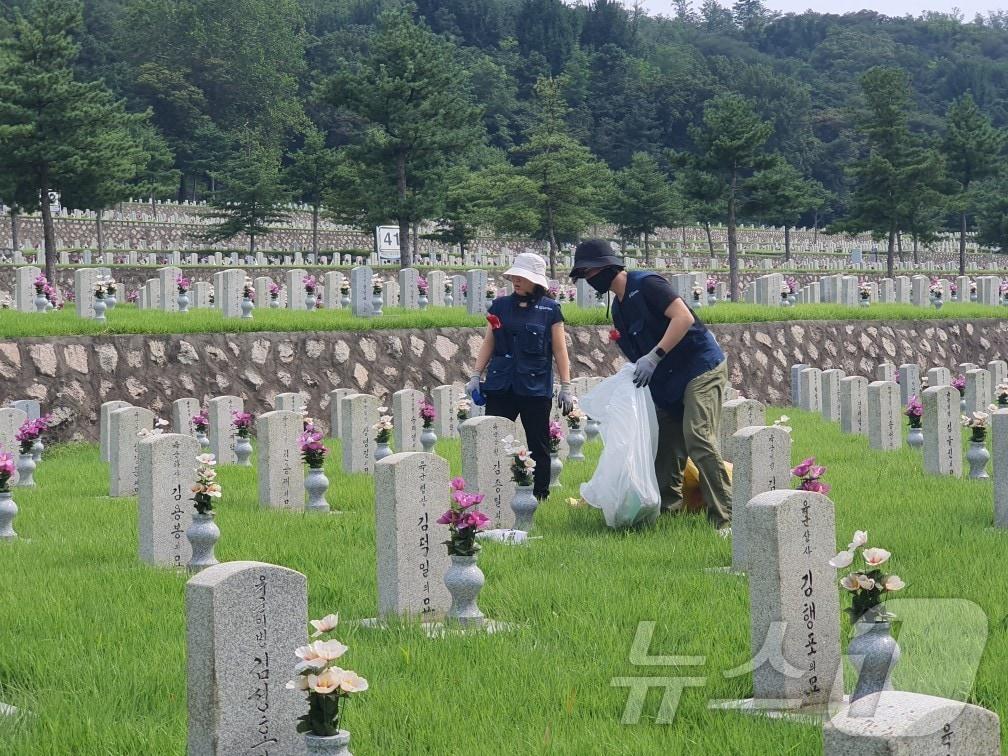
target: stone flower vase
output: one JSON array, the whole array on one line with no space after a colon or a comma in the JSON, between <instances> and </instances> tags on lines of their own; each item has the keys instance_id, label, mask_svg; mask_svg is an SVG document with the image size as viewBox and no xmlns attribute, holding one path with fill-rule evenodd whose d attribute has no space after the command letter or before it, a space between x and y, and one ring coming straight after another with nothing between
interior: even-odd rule
<instances>
[{"instance_id":1,"label":"stone flower vase","mask_svg":"<svg viewBox=\"0 0 1008 756\"><path fill-rule=\"evenodd\" d=\"M345 309L350 307L351 302L349 294L341 294L340 303L341 307Z\"/></svg>"},{"instance_id":2,"label":"stone flower vase","mask_svg":"<svg viewBox=\"0 0 1008 756\"><path fill-rule=\"evenodd\" d=\"M918 449L922 447L924 442L923 429L920 427L910 427L908 430L907 442L909 446Z\"/></svg>"},{"instance_id":3,"label":"stone flower vase","mask_svg":"<svg viewBox=\"0 0 1008 756\"><path fill-rule=\"evenodd\" d=\"M178 295L177 301L180 313L188 313L189 303L189 298L186 292L180 292Z\"/></svg>"},{"instance_id":4,"label":"stone flower vase","mask_svg":"<svg viewBox=\"0 0 1008 756\"><path fill-rule=\"evenodd\" d=\"M188 566L189 571L195 573L212 566L218 564L214 551L215 545L219 539L220 533L218 526L214 522L215 513L211 511L206 513L194 513L191 525L186 529L186 536L192 547L192 556Z\"/></svg>"},{"instance_id":5,"label":"stone flower vase","mask_svg":"<svg viewBox=\"0 0 1008 756\"><path fill-rule=\"evenodd\" d=\"M304 485L308 497L305 507L307 512L330 513L330 508L325 498L325 494L329 486L329 482L322 467L309 467L307 473Z\"/></svg>"},{"instance_id":6,"label":"stone flower vase","mask_svg":"<svg viewBox=\"0 0 1008 756\"><path fill-rule=\"evenodd\" d=\"M600 422L592 418L587 419L585 431L587 440L593 440L600 435L600 429L601 425Z\"/></svg>"},{"instance_id":7,"label":"stone flower vase","mask_svg":"<svg viewBox=\"0 0 1008 756\"><path fill-rule=\"evenodd\" d=\"M447 616L447 622L456 621L464 628L472 627L477 628L484 626L485 618L477 604L477 599L485 581L484 575L478 566L476 555L468 556L451 555L451 564L445 573L444 582L451 596L451 604Z\"/></svg>"},{"instance_id":8,"label":"stone flower vase","mask_svg":"<svg viewBox=\"0 0 1008 756\"><path fill-rule=\"evenodd\" d=\"M272 309L279 308L280 305L279 300L279 295L275 296L271 295L270 298L270 302L269 307Z\"/></svg>"},{"instance_id":9,"label":"stone flower vase","mask_svg":"<svg viewBox=\"0 0 1008 756\"><path fill-rule=\"evenodd\" d=\"M563 469L563 463L558 453L550 453L550 488L552 489L560 487L559 479Z\"/></svg>"},{"instance_id":10,"label":"stone flower vase","mask_svg":"<svg viewBox=\"0 0 1008 756\"><path fill-rule=\"evenodd\" d=\"M237 458L237 464L241 466L252 466L251 457L253 450L249 437L238 436L236 440L235 451Z\"/></svg>"},{"instance_id":11,"label":"stone flower vase","mask_svg":"<svg viewBox=\"0 0 1008 756\"><path fill-rule=\"evenodd\" d=\"M584 460L585 458L582 452L582 447L586 440L584 432L581 428L572 428L568 431L567 438L569 449L568 459L575 460Z\"/></svg>"},{"instance_id":12,"label":"stone flower vase","mask_svg":"<svg viewBox=\"0 0 1008 756\"><path fill-rule=\"evenodd\" d=\"M336 735L328 736L322 736L309 733L305 734L306 756L353 756L348 749L351 734L345 730L340 730Z\"/></svg>"},{"instance_id":13,"label":"stone flower vase","mask_svg":"<svg viewBox=\"0 0 1008 756\"><path fill-rule=\"evenodd\" d=\"M986 466L990 460L990 454L986 447L985 440L976 440L975 437L970 442L965 457L969 464L969 470L968 477L972 479L986 479L990 477L986 470Z\"/></svg>"},{"instance_id":14,"label":"stone flower vase","mask_svg":"<svg viewBox=\"0 0 1008 756\"><path fill-rule=\"evenodd\" d=\"M195 433L195 436L200 445L201 449L205 451L210 449L210 442L208 436L206 432L198 429Z\"/></svg>"},{"instance_id":15,"label":"stone flower vase","mask_svg":"<svg viewBox=\"0 0 1008 756\"><path fill-rule=\"evenodd\" d=\"M105 299L107 306L107 310L112 311L117 305L117 296L114 294L107 294Z\"/></svg>"},{"instance_id":16,"label":"stone flower vase","mask_svg":"<svg viewBox=\"0 0 1008 756\"><path fill-rule=\"evenodd\" d=\"M717 299L716 295L712 293L708 293L707 298L707 303L708 305L712 305L716 303Z\"/></svg>"},{"instance_id":17,"label":"stone flower vase","mask_svg":"<svg viewBox=\"0 0 1008 756\"><path fill-rule=\"evenodd\" d=\"M43 294L38 293L35 298L34 303L37 312L45 312L48 302L48 298Z\"/></svg>"},{"instance_id":18,"label":"stone flower vase","mask_svg":"<svg viewBox=\"0 0 1008 756\"><path fill-rule=\"evenodd\" d=\"M314 292L310 292L306 291L305 296L305 305L307 311L312 311L316 308L317 302L315 297Z\"/></svg>"},{"instance_id":19,"label":"stone flower vase","mask_svg":"<svg viewBox=\"0 0 1008 756\"><path fill-rule=\"evenodd\" d=\"M254 308L254 303L249 297L243 297L241 304L241 310L242 312L241 319L252 319L253 317L252 313Z\"/></svg>"},{"instance_id":20,"label":"stone flower vase","mask_svg":"<svg viewBox=\"0 0 1008 756\"><path fill-rule=\"evenodd\" d=\"M781 305L785 307L790 307L792 304L789 299L787 295L782 294L781 297Z\"/></svg>"},{"instance_id":21,"label":"stone flower vase","mask_svg":"<svg viewBox=\"0 0 1008 756\"><path fill-rule=\"evenodd\" d=\"M858 672L856 687L850 698L851 703L865 696L885 690L892 690L891 673L901 655L900 648L891 634L891 625L889 621L876 619L875 610L870 610L854 626L854 635L849 642L847 652Z\"/></svg>"},{"instance_id":22,"label":"stone flower vase","mask_svg":"<svg viewBox=\"0 0 1008 756\"><path fill-rule=\"evenodd\" d=\"M14 502L10 491L0 491L0 541L13 541L18 537L12 525L14 519L17 514L18 510L16 503Z\"/></svg>"},{"instance_id":23,"label":"stone flower vase","mask_svg":"<svg viewBox=\"0 0 1008 756\"><path fill-rule=\"evenodd\" d=\"M420 294L418 301L419 308L422 310L426 309L429 303L428 295L424 294Z\"/></svg>"},{"instance_id":24,"label":"stone flower vase","mask_svg":"<svg viewBox=\"0 0 1008 756\"><path fill-rule=\"evenodd\" d=\"M382 316L382 311L383 299L381 294L373 294L372 299L372 311L374 316Z\"/></svg>"},{"instance_id":25,"label":"stone flower vase","mask_svg":"<svg viewBox=\"0 0 1008 756\"><path fill-rule=\"evenodd\" d=\"M375 455L374 456L376 462L389 456L393 453L390 448L388 442L382 442L376 441Z\"/></svg>"},{"instance_id":26,"label":"stone flower vase","mask_svg":"<svg viewBox=\"0 0 1008 756\"><path fill-rule=\"evenodd\" d=\"M942 308L943 302L941 297L935 297L933 300L933 304L936 310L938 310Z\"/></svg>"},{"instance_id":27,"label":"stone flower vase","mask_svg":"<svg viewBox=\"0 0 1008 756\"><path fill-rule=\"evenodd\" d=\"M44 445L40 437L34 441L32 448L32 455L34 463L40 463L44 449Z\"/></svg>"},{"instance_id":28,"label":"stone flower vase","mask_svg":"<svg viewBox=\"0 0 1008 756\"><path fill-rule=\"evenodd\" d=\"M421 432L420 439L422 446L424 452L432 452L438 439L438 438L433 428L424 427Z\"/></svg>"},{"instance_id":29,"label":"stone flower vase","mask_svg":"<svg viewBox=\"0 0 1008 756\"><path fill-rule=\"evenodd\" d=\"M511 503L511 507L515 515L515 520L514 529L518 530L529 531L532 525L535 512L539 504L533 493L533 485L516 485L515 492Z\"/></svg>"},{"instance_id":30,"label":"stone flower vase","mask_svg":"<svg viewBox=\"0 0 1008 756\"><path fill-rule=\"evenodd\" d=\"M967 413L966 412L966 402L965 398L962 394L961 396L960 405L960 412L963 414Z\"/></svg>"},{"instance_id":31,"label":"stone flower vase","mask_svg":"<svg viewBox=\"0 0 1008 756\"><path fill-rule=\"evenodd\" d=\"M870 302L868 298L861 298L860 301L860 307L865 308L869 306Z\"/></svg>"},{"instance_id":32,"label":"stone flower vase","mask_svg":"<svg viewBox=\"0 0 1008 756\"><path fill-rule=\"evenodd\" d=\"M16 486L21 487L35 487L36 483L33 479L33 474L36 469L36 465L31 452L26 453L20 453L16 465L18 480Z\"/></svg>"},{"instance_id":33,"label":"stone flower vase","mask_svg":"<svg viewBox=\"0 0 1008 756\"><path fill-rule=\"evenodd\" d=\"M93 307L95 315L94 316L95 320L102 323L106 322L106 316L105 316L107 305L104 298L97 298L96 296Z\"/></svg>"},{"instance_id":34,"label":"stone flower vase","mask_svg":"<svg viewBox=\"0 0 1008 756\"><path fill-rule=\"evenodd\" d=\"M454 301L453 296L451 292L446 292L444 299L444 303L446 307L451 307L454 305Z\"/></svg>"}]
</instances>

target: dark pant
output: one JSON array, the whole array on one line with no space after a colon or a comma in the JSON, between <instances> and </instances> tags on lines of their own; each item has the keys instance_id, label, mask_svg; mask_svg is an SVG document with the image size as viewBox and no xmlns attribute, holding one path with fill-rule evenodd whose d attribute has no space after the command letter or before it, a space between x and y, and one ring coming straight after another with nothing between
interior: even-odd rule
<instances>
[{"instance_id":1,"label":"dark pant","mask_svg":"<svg viewBox=\"0 0 1008 756\"><path fill-rule=\"evenodd\" d=\"M503 417L513 421L520 417L524 428L529 452L536 463L534 482L534 495L540 500L548 498L550 479L549 425L552 402L552 397L534 397L520 396L508 391L487 393L485 411L487 415Z\"/></svg>"}]
</instances>

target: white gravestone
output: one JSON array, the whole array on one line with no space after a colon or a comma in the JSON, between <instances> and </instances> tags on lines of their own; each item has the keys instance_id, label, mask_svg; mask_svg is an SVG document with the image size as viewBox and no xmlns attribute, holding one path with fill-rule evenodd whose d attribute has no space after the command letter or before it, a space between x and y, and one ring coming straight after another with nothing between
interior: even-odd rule
<instances>
[{"instance_id":1,"label":"white gravestone","mask_svg":"<svg viewBox=\"0 0 1008 756\"><path fill-rule=\"evenodd\" d=\"M458 438L458 422L455 410L455 403L461 396L461 392L452 385L442 385L431 389L432 401L435 411L434 429L439 438Z\"/></svg>"},{"instance_id":2,"label":"white gravestone","mask_svg":"<svg viewBox=\"0 0 1008 756\"><path fill-rule=\"evenodd\" d=\"M903 441L901 417L901 409L898 385L892 381L875 381L868 385L868 430L869 444L871 448L886 451L900 449Z\"/></svg>"},{"instance_id":3,"label":"white gravestone","mask_svg":"<svg viewBox=\"0 0 1008 756\"><path fill-rule=\"evenodd\" d=\"M92 268L79 268L74 271L74 287L76 312L79 317L93 319L95 315L94 306L94 299L95 285L99 277L98 272Z\"/></svg>"},{"instance_id":4,"label":"white gravestone","mask_svg":"<svg viewBox=\"0 0 1008 756\"><path fill-rule=\"evenodd\" d=\"M185 568L191 559L191 546L185 535L186 529L191 525L194 508L191 489L196 481L196 458L200 453L200 445L192 435L158 434L139 441L138 529L139 559L151 565Z\"/></svg>"},{"instance_id":5,"label":"white gravestone","mask_svg":"<svg viewBox=\"0 0 1008 756\"><path fill-rule=\"evenodd\" d=\"M488 278L486 270L476 269L466 271L466 279L468 290L466 300L467 312L471 315L481 315L485 313L488 305L488 302L485 296L487 288Z\"/></svg>"},{"instance_id":6,"label":"white gravestone","mask_svg":"<svg viewBox=\"0 0 1008 756\"><path fill-rule=\"evenodd\" d=\"M821 412L821 370L818 368L810 367L802 370L799 376L799 388L800 408L807 411L814 412Z\"/></svg>"},{"instance_id":7,"label":"white gravestone","mask_svg":"<svg viewBox=\"0 0 1008 756\"><path fill-rule=\"evenodd\" d=\"M292 269L285 272L285 283L288 297L287 302L287 309L294 311L303 311L307 309L306 302L306 293L304 287L304 280L308 274L306 270L302 269Z\"/></svg>"},{"instance_id":8,"label":"white gravestone","mask_svg":"<svg viewBox=\"0 0 1008 756\"><path fill-rule=\"evenodd\" d=\"M101 461L106 462L110 461L109 444L109 419L111 412L120 409L131 406L128 402L115 400L106 402L101 405L99 414L100 428L99 448Z\"/></svg>"},{"instance_id":9,"label":"white gravestone","mask_svg":"<svg viewBox=\"0 0 1008 756\"><path fill-rule=\"evenodd\" d=\"M923 405L924 471L934 474L960 476L962 471L962 457L959 402L960 398L957 390L949 386L932 386L923 391L922 401Z\"/></svg>"},{"instance_id":10,"label":"white gravestone","mask_svg":"<svg viewBox=\"0 0 1008 756\"><path fill-rule=\"evenodd\" d=\"M328 392L330 420L329 437L336 439L341 439L341 401L343 397L353 394L358 392L350 389L338 388Z\"/></svg>"},{"instance_id":11,"label":"white gravestone","mask_svg":"<svg viewBox=\"0 0 1008 756\"><path fill-rule=\"evenodd\" d=\"M419 278L419 271L414 268L404 268L399 271L398 276L400 304L404 309L413 310L419 309L419 295L417 283Z\"/></svg>"},{"instance_id":12,"label":"white gravestone","mask_svg":"<svg viewBox=\"0 0 1008 756\"><path fill-rule=\"evenodd\" d=\"M992 444L991 453L993 464L994 526L998 528L1008 528L1008 409L1000 409L991 414L991 432Z\"/></svg>"},{"instance_id":13,"label":"white gravestone","mask_svg":"<svg viewBox=\"0 0 1008 756\"><path fill-rule=\"evenodd\" d=\"M354 316L367 318L373 316L372 302L373 280L373 270L369 267L356 267L351 270L351 308Z\"/></svg>"},{"instance_id":14,"label":"white gravestone","mask_svg":"<svg viewBox=\"0 0 1008 756\"><path fill-rule=\"evenodd\" d=\"M157 270L159 291L160 309L166 312L179 312L178 298L177 278L182 275L182 269L175 267L164 267Z\"/></svg>"},{"instance_id":15,"label":"white gravestone","mask_svg":"<svg viewBox=\"0 0 1008 756\"><path fill-rule=\"evenodd\" d=\"M244 291L245 277L245 271L241 269L229 269L220 272L220 285L215 287L215 306L220 309L224 318L240 318L242 314L241 307ZM261 302L260 295L257 291L257 300Z\"/></svg>"},{"instance_id":16,"label":"white gravestone","mask_svg":"<svg viewBox=\"0 0 1008 756\"><path fill-rule=\"evenodd\" d=\"M853 434L867 435L868 431L866 412L867 412L867 398L868 380L862 376L849 376L840 380L841 430L846 433Z\"/></svg>"},{"instance_id":17,"label":"white gravestone","mask_svg":"<svg viewBox=\"0 0 1008 756\"><path fill-rule=\"evenodd\" d=\"M900 397L901 405L905 407L908 403L911 397L916 396L920 399L921 389L920 370L918 365L911 363L904 363L899 366L898 374L900 389Z\"/></svg>"},{"instance_id":18,"label":"white gravestone","mask_svg":"<svg viewBox=\"0 0 1008 756\"><path fill-rule=\"evenodd\" d=\"M243 412L243 400L235 396L227 395L210 399L207 403L208 411L210 450L219 465L238 463L235 451L237 432L232 424L233 418L232 412Z\"/></svg>"},{"instance_id":19,"label":"white gravestone","mask_svg":"<svg viewBox=\"0 0 1008 756\"><path fill-rule=\"evenodd\" d=\"M397 452L423 451L420 436L422 428L422 421L419 415L421 405L426 397L423 392L411 389L404 389L393 393L392 410L394 429L394 447Z\"/></svg>"},{"instance_id":20,"label":"white gravestone","mask_svg":"<svg viewBox=\"0 0 1008 756\"><path fill-rule=\"evenodd\" d=\"M838 369L830 369L821 372L821 404L820 413L824 420L831 422L839 422L841 418L840 403L840 380L846 376L845 371Z\"/></svg>"},{"instance_id":21,"label":"white gravestone","mask_svg":"<svg viewBox=\"0 0 1008 756\"><path fill-rule=\"evenodd\" d=\"M350 394L341 399L341 432L344 472L372 474L374 468L375 440L376 433L372 426L379 420L378 405L378 398L367 394Z\"/></svg>"},{"instance_id":22,"label":"white gravestone","mask_svg":"<svg viewBox=\"0 0 1008 756\"><path fill-rule=\"evenodd\" d=\"M196 437L196 431L192 421L193 417L201 412L201 405L198 399L191 397L187 397L174 400L172 404L172 418L173 422L172 426L175 433Z\"/></svg>"},{"instance_id":23,"label":"white gravestone","mask_svg":"<svg viewBox=\"0 0 1008 756\"><path fill-rule=\"evenodd\" d=\"M300 413L306 408L305 400L302 394L295 392L276 394L274 401L274 409L281 410Z\"/></svg>"},{"instance_id":24,"label":"white gravestone","mask_svg":"<svg viewBox=\"0 0 1008 756\"><path fill-rule=\"evenodd\" d=\"M719 433L719 443L722 460L729 462L734 462L733 438L735 433L744 428L765 425L765 405L755 399L733 399L723 403Z\"/></svg>"},{"instance_id":25,"label":"white gravestone","mask_svg":"<svg viewBox=\"0 0 1008 756\"><path fill-rule=\"evenodd\" d=\"M803 363L792 364L790 369L791 373L790 393L791 401L791 406L800 407L800 375L803 370L811 367L807 364Z\"/></svg>"},{"instance_id":26,"label":"white gravestone","mask_svg":"<svg viewBox=\"0 0 1008 756\"><path fill-rule=\"evenodd\" d=\"M300 412L278 410L260 415L256 421L259 503L262 508L302 510L305 504L304 471L298 440L303 431L303 421Z\"/></svg>"},{"instance_id":27,"label":"white gravestone","mask_svg":"<svg viewBox=\"0 0 1008 756\"><path fill-rule=\"evenodd\" d=\"M505 452L501 440L508 436L516 436L515 422L493 415L467 419L459 426L462 458L462 477L466 480L469 493L478 492L486 495L480 509L492 520L488 527L511 529L515 519L511 504L516 489L510 471L512 457Z\"/></svg>"},{"instance_id":28,"label":"white gravestone","mask_svg":"<svg viewBox=\"0 0 1008 756\"><path fill-rule=\"evenodd\" d=\"M154 414L148 409L129 406L112 412L109 417L110 497L124 497L136 495L138 490L139 468L139 433L142 429L153 430Z\"/></svg>"},{"instance_id":29,"label":"white gravestone","mask_svg":"<svg viewBox=\"0 0 1008 756\"><path fill-rule=\"evenodd\" d=\"M36 295L34 281L41 273L41 269L35 266L22 266L15 269L14 298L15 309L20 312L35 312L34 300Z\"/></svg>"},{"instance_id":30,"label":"white gravestone","mask_svg":"<svg viewBox=\"0 0 1008 756\"><path fill-rule=\"evenodd\" d=\"M992 385L990 372L986 369L979 368L966 371L965 375L966 383L964 397L966 403L965 410L967 414L974 412L986 412L992 400Z\"/></svg>"},{"instance_id":31,"label":"white gravestone","mask_svg":"<svg viewBox=\"0 0 1008 756\"><path fill-rule=\"evenodd\" d=\"M749 554L753 547L749 523L748 502L759 493L790 487L791 475L790 457L791 453L791 438L787 431L777 426L754 426L743 428L734 434L732 444L734 454L732 484L732 571L739 573L746 573Z\"/></svg>"}]
</instances>

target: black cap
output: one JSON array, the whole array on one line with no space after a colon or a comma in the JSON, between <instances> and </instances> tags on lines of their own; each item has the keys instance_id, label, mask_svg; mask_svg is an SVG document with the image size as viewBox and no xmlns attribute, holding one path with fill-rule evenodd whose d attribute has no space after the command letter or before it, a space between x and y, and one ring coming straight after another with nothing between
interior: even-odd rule
<instances>
[{"instance_id":1,"label":"black cap","mask_svg":"<svg viewBox=\"0 0 1008 756\"><path fill-rule=\"evenodd\" d=\"M573 267L570 274L571 279L583 278L586 270L593 268L603 268L612 266L623 268L624 264L623 258L615 252L608 241L601 239L588 239L579 243L575 249Z\"/></svg>"}]
</instances>

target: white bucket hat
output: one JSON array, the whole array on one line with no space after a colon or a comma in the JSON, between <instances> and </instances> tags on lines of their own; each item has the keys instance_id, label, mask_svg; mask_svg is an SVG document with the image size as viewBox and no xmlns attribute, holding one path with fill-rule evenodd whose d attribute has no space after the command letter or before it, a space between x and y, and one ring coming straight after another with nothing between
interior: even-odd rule
<instances>
[{"instance_id":1,"label":"white bucket hat","mask_svg":"<svg viewBox=\"0 0 1008 756\"><path fill-rule=\"evenodd\" d=\"M546 276L546 261L537 253L525 252L515 256L512 266L502 275L506 278L516 276L524 278L547 289L549 288L549 281Z\"/></svg>"}]
</instances>

